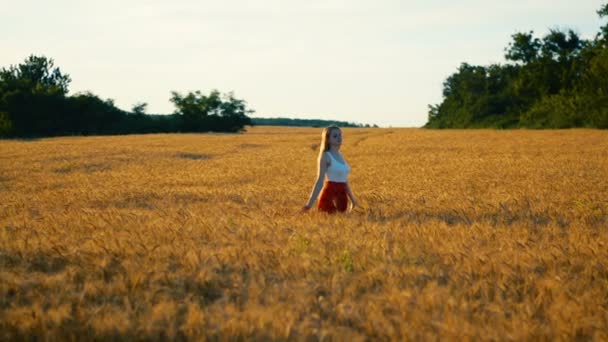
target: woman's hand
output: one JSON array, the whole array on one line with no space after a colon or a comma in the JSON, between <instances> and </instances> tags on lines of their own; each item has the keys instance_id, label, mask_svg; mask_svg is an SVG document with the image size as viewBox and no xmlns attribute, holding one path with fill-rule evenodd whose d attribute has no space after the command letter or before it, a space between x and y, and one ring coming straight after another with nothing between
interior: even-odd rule
<instances>
[{"instance_id":1,"label":"woman's hand","mask_svg":"<svg viewBox=\"0 0 608 342\"><path fill-rule=\"evenodd\" d=\"M353 198L351 200L351 204L350 211L352 212L359 204L357 200Z\"/></svg>"}]
</instances>

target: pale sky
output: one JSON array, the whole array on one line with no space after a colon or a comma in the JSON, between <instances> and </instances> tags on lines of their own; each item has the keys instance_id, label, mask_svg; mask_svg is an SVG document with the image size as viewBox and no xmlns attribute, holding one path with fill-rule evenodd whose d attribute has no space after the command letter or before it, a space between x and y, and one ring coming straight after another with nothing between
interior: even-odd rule
<instances>
[{"instance_id":1,"label":"pale sky","mask_svg":"<svg viewBox=\"0 0 608 342\"><path fill-rule=\"evenodd\" d=\"M18 64L31 54L42 55L53 59L63 72L71 76L70 94L88 90L104 99L111 98L121 109L128 110L138 102L148 102L148 113L173 113L174 107L169 100L171 91L185 92L199 90L206 93L215 88L224 93L231 91L256 111L251 117L280 117L328 119L396 127L422 126L427 120L428 105L441 102L442 82L463 62L478 65L505 63L504 52L514 33L533 30L537 37L544 36L550 28L572 29L585 38L592 38L605 22L596 15L604 0L464 0L458 1L436 0L403 1L383 0L271 0L261 1L233 0L140 0L124 1L56 0L52 1L0 0L0 68Z\"/></svg>"}]
</instances>

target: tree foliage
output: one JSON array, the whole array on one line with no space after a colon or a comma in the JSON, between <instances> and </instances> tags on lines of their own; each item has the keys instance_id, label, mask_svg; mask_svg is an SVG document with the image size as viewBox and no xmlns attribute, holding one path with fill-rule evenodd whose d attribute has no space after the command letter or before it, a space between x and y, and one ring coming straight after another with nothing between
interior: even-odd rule
<instances>
[{"instance_id":1,"label":"tree foliage","mask_svg":"<svg viewBox=\"0 0 608 342\"><path fill-rule=\"evenodd\" d=\"M0 80L2 80L2 85L4 89L15 89L31 91L35 93L56 94L66 95L68 91L68 87L71 80L69 75L64 75L59 68L55 68L53 59L49 59L45 57L31 55L21 64L0 69Z\"/></svg>"},{"instance_id":2,"label":"tree foliage","mask_svg":"<svg viewBox=\"0 0 608 342\"><path fill-rule=\"evenodd\" d=\"M146 111L148 104L146 103L138 103L134 105L133 106L131 112L136 115L143 115L147 112Z\"/></svg>"},{"instance_id":3,"label":"tree foliage","mask_svg":"<svg viewBox=\"0 0 608 342\"><path fill-rule=\"evenodd\" d=\"M21 64L0 69L0 136L15 137L116 134L165 132L199 132L214 131L235 132L242 131L245 125L251 124L248 114L254 112L247 108L245 101L238 99L231 93L222 96L216 89L208 95L204 95L199 92L191 93L183 97L174 91L171 100L176 106L176 113L172 115L146 115L147 103L139 103L134 105L131 113L117 108L112 99L103 99L89 92L68 95L71 78L54 65L54 60L41 56L31 55Z\"/></svg>"},{"instance_id":4,"label":"tree foliage","mask_svg":"<svg viewBox=\"0 0 608 342\"><path fill-rule=\"evenodd\" d=\"M506 128L527 127L531 128L608 127L608 46L607 41L608 33L606 24L593 40L581 39L574 31L553 29L542 38L535 37L533 31L514 34L505 51L505 57L509 63L503 65L475 66L464 63L443 83L443 101L439 104L429 106L428 121L425 128L470 128L483 127ZM608 5L604 5L597 13L602 17L608 15Z\"/></svg>"},{"instance_id":5,"label":"tree foliage","mask_svg":"<svg viewBox=\"0 0 608 342\"><path fill-rule=\"evenodd\" d=\"M283 126L306 127L325 127L335 125L333 126L346 127L369 128L375 128L379 127L375 124L370 125L369 123L364 124L342 121L329 120L315 119L306 119L286 118L279 117L275 118L252 118L252 124L262 126Z\"/></svg>"},{"instance_id":6,"label":"tree foliage","mask_svg":"<svg viewBox=\"0 0 608 342\"><path fill-rule=\"evenodd\" d=\"M234 132L241 131L245 125L251 125L251 120L247 115L254 112L246 108L246 101L235 98L233 93L222 94L217 90L213 90L207 95L203 94L199 91L191 92L185 95L172 91L171 102L176 106L175 114L181 116L182 120L182 131L218 130Z\"/></svg>"}]
</instances>

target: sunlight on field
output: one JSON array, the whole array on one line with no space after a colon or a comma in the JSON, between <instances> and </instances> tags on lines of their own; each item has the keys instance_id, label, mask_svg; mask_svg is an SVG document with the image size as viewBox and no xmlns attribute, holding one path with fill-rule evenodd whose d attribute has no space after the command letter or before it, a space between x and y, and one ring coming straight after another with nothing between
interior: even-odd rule
<instances>
[{"instance_id":1,"label":"sunlight on field","mask_svg":"<svg viewBox=\"0 0 608 342\"><path fill-rule=\"evenodd\" d=\"M540 131L431 131L415 129L344 129L343 153L353 169L349 182L362 205L351 214L330 216L314 212L300 214L314 182L321 129L256 127L241 135L201 134L53 138L28 141L0 141L0 340L11 340L33 335L43 339L62 340L78 337L136 339L245 337L259 339L493 339L608 339L608 132L592 130Z\"/></svg>"}]
</instances>

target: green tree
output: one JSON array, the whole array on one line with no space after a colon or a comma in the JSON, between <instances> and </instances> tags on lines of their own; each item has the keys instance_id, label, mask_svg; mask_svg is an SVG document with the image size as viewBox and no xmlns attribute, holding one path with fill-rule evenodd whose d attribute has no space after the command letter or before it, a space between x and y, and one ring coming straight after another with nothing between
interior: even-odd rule
<instances>
[{"instance_id":1,"label":"green tree","mask_svg":"<svg viewBox=\"0 0 608 342\"><path fill-rule=\"evenodd\" d=\"M232 92L223 96L218 90L212 90L207 96L199 91L191 92L185 95L173 91L170 101L175 105L176 109L174 113L178 115L182 118L182 130L187 131L230 131L232 132L241 131L245 125L250 125L251 121L247 114L254 112L246 107L246 101L235 98Z\"/></svg>"},{"instance_id":2,"label":"green tree","mask_svg":"<svg viewBox=\"0 0 608 342\"><path fill-rule=\"evenodd\" d=\"M63 123L59 115L66 109L65 96L68 91L68 87L71 80L69 75L62 73L60 69L54 66L54 61L43 56L30 55L22 64L0 69L0 111L7 113L12 126L11 132L16 135L53 135L63 131L62 127Z\"/></svg>"},{"instance_id":3,"label":"green tree","mask_svg":"<svg viewBox=\"0 0 608 342\"><path fill-rule=\"evenodd\" d=\"M533 38L533 30L526 33L517 33L512 35L513 42L510 42L506 50L505 59L526 64L538 59L541 45L541 41L537 38Z\"/></svg>"},{"instance_id":4,"label":"green tree","mask_svg":"<svg viewBox=\"0 0 608 342\"><path fill-rule=\"evenodd\" d=\"M444 83L442 103L429 106L428 121L425 127L436 128L491 127L501 128L518 127L547 128L588 127L608 128L608 62L608 25L604 25L593 41L581 39L573 30L564 31L553 29L541 39L534 36L532 31L514 34L505 51L505 58L511 63L504 65L475 66L464 63ZM597 12L601 17L608 16L608 3Z\"/></svg>"},{"instance_id":5,"label":"green tree","mask_svg":"<svg viewBox=\"0 0 608 342\"><path fill-rule=\"evenodd\" d=\"M549 58L554 60L563 62L571 60L578 55L583 44L583 42L575 32L571 30L564 32L553 28L543 39L542 42L541 52L543 57Z\"/></svg>"},{"instance_id":6,"label":"green tree","mask_svg":"<svg viewBox=\"0 0 608 342\"><path fill-rule=\"evenodd\" d=\"M54 66L54 60L41 56L30 55L23 63L18 65L0 69L0 81L5 89L10 88L26 89L36 93L57 93L64 95L68 93L68 87L71 80L70 76L62 73L60 69Z\"/></svg>"},{"instance_id":7,"label":"green tree","mask_svg":"<svg viewBox=\"0 0 608 342\"><path fill-rule=\"evenodd\" d=\"M146 111L148 104L144 102L134 104L131 110L133 114L138 115L144 115Z\"/></svg>"},{"instance_id":8,"label":"green tree","mask_svg":"<svg viewBox=\"0 0 608 342\"><path fill-rule=\"evenodd\" d=\"M602 41L604 45L608 45L608 23L600 28L600 33L598 33L598 40ZM608 17L608 4L604 4L597 12L600 18L607 17Z\"/></svg>"}]
</instances>

